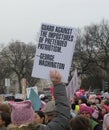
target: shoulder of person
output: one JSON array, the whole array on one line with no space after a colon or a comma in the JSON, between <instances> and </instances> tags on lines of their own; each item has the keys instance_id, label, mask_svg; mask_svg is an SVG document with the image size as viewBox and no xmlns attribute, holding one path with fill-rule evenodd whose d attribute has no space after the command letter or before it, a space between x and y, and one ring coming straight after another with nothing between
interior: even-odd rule
<instances>
[{"instance_id":1,"label":"shoulder of person","mask_svg":"<svg viewBox=\"0 0 109 130\"><path fill-rule=\"evenodd\" d=\"M33 127L31 130L40 130L44 129L46 125L42 124L33 124L32 128Z\"/></svg>"},{"instance_id":2,"label":"shoulder of person","mask_svg":"<svg viewBox=\"0 0 109 130\"><path fill-rule=\"evenodd\" d=\"M0 128L0 130L7 130L7 128Z\"/></svg>"},{"instance_id":3,"label":"shoulder of person","mask_svg":"<svg viewBox=\"0 0 109 130\"><path fill-rule=\"evenodd\" d=\"M103 120L105 121L109 121L109 113L107 114L105 114Z\"/></svg>"}]
</instances>

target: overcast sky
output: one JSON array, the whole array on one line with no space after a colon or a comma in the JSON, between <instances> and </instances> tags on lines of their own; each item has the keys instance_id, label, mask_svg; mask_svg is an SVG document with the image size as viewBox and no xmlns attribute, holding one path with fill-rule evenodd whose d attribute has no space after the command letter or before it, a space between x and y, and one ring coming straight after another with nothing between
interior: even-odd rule
<instances>
[{"instance_id":1,"label":"overcast sky","mask_svg":"<svg viewBox=\"0 0 109 130\"><path fill-rule=\"evenodd\" d=\"M45 23L61 25L73 27L77 27L81 28L92 23L100 23L102 19L104 19L109 20L109 0L0 0L0 43L8 44L11 40L19 40L26 43L31 42L31 41L35 43L36 41L37 31L38 33L41 23Z\"/></svg>"}]
</instances>

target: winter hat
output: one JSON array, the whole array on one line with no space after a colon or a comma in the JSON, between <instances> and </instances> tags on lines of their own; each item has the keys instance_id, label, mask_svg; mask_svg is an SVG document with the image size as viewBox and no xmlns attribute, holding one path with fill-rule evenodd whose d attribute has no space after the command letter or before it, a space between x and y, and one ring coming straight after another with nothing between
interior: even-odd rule
<instances>
[{"instance_id":1,"label":"winter hat","mask_svg":"<svg viewBox=\"0 0 109 130\"><path fill-rule=\"evenodd\" d=\"M10 105L12 105L11 120L14 125L19 125L27 123L32 123L34 119L34 111L32 107L32 104L30 100L26 100L21 102L16 102L12 104Z\"/></svg>"},{"instance_id":2,"label":"winter hat","mask_svg":"<svg viewBox=\"0 0 109 130\"><path fill-rule=\"evenodd\" d=\"M79 98L84 95L79 91L78 90L75 94L77 98Z\"/></svg>"},{"instance_id":3,"label":"winter hat","mask_svg":"<svg viewBox=\"0 0 109 130\"><path fill-rule=\"evenodd\" d=\"M106 112L109 112L109 106L105 105L103 105L103 108L105 108Z\"/></svg>"},{"instance_id":4,"label":"winter hat","mask_svg":"<svg viewBox=\"0 0 109 130\"><path fill-rule=\"evenodd\" d=\"M80 104L79 112L80 114L85 111L89 113L91 116L94 110L90 107L85 104Z\"/></svg>"},{"instance_id":5,"label":"winter hat","mask_svg":"<svg viewBox=\"0 0 109 130\"><path fill-rule=\"evenodd\" d=\"M84 95L80 97L80 99L82 102L83 103L87 103L87 100L85 96Z\"/></svg>"},{"instance_id":6,"label":"winter hat","mask_svg":"<svg viewBox=\"0 0 109 130\"><path fill-rule=\"evenodd\" d=\"M43 112L49 114L50 113L54 113L56 111L55 102L56 101L49 101L45 106L43 110Z\"/></svg>"}]
</instances>

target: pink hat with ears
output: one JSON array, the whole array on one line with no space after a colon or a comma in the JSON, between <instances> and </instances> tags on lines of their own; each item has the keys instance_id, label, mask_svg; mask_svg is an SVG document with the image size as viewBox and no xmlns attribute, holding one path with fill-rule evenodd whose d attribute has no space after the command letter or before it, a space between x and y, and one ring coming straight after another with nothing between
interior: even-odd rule
<instances>
[{"instance_id":1,"label":"pink hat with ears","mask_svg":"<svg viewBox=\"0 0 109 130\"><path fill-rule=\"evenodd\" d=\"M18 102L14 102L16 103L11 104L12 108L11 116L11 120L14 125L19 125L27 123L32 123L34 119L34 111L32 107L32 104L30 100L25 100L27 101Z\"/></svg>"}]
</instances>

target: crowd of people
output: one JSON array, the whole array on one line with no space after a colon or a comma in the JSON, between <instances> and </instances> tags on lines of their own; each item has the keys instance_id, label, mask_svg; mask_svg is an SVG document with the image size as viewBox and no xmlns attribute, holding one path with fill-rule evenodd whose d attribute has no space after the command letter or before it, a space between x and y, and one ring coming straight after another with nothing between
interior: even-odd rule
<instances>
[{"instance_id":1,"label":"crowd of people","mask_svg":"<svg viewBox=\"0 0 109 130\"><path fill-rule=\"evenodd\" d=\"M1 102L0 105L0 130L81 130L109 130L109 99L95 95L94 96L90 95L86 96L84 93L76 91L72 99L69 103L66 92L66 85L61 82L61 78L62 78L60 74L57 70L51 70L50 73L50 78L53 83L54 87L54 101L50 101L45 105L44 109L40 109L37 111L33 110L32 104L30 100L17 101L11 102Z\"/></svg>"}]
</instances>

